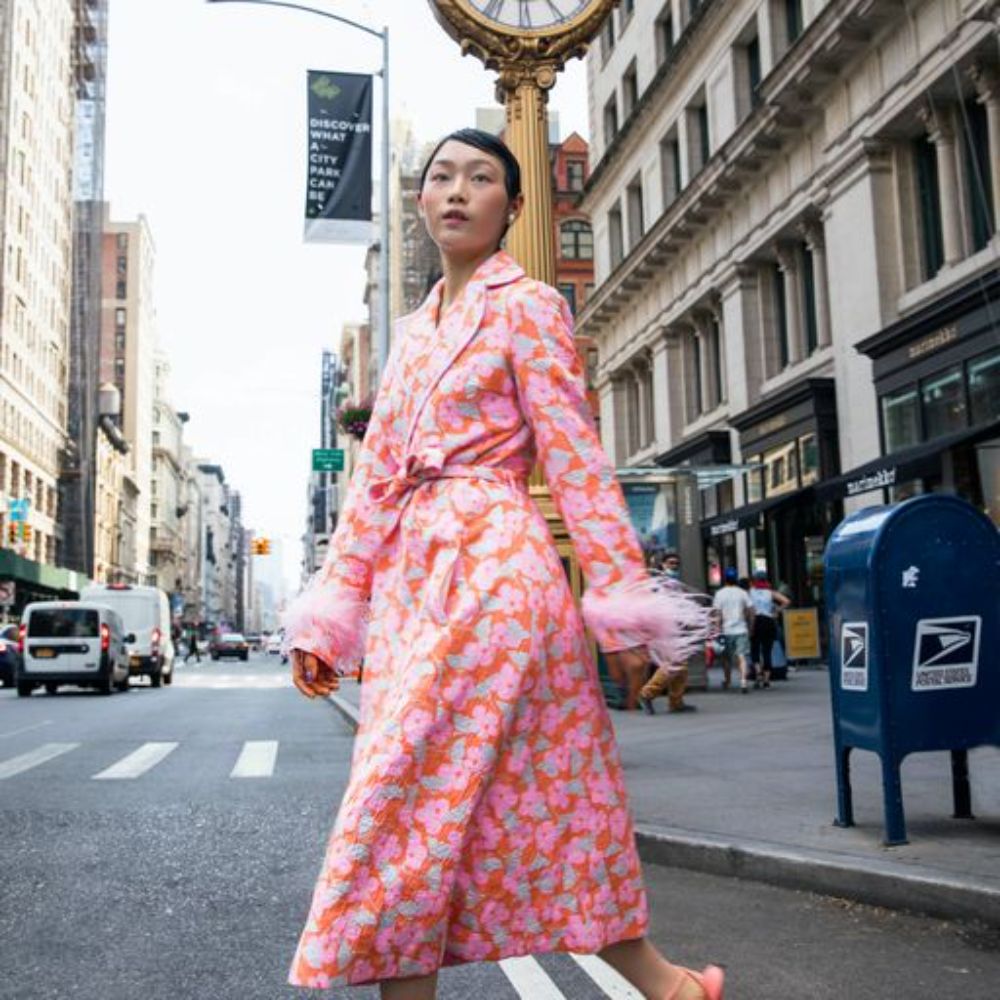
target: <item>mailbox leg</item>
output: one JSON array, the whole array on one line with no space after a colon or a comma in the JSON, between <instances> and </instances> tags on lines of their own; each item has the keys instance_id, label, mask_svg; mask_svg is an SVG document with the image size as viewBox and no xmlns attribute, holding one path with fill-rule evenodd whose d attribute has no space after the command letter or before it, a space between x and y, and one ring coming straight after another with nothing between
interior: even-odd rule
<instances>
[{"instance_id":1,"label":"mailbox leg","mask_svg":"<svg viewBox=\"0 0 1000 1000\"><path fill-rule=\"evenodd\" d=\"M836 756L837 802L838 810L834 825L840 827L850 827L854 825L853 812L853 803L850 772L850 761L851 747L845 747L838 745L835 750Z\"/></svg>"},{"instance_id":2,"label":"mailbox leg","mask_svg":"<svg viewBox=\"0 0 1000 1000\"><path fill-rule=\"evenodd\" d=\"M954 810L953 818L974 819L971 807L971 793L968 764L968 751L964 750L951 750Z\"/></svg>"},{"instance_id":3,"label":"mailbox leg","mask_svg":"<svg viewBox=\"0 0 1000 1000\"><path fill-rule=\"evenodd\" d=\"M886 846L896 846L908 843L906 832L901 786L900 761L887 754L881 757L885 822L885 835L884 842Z\"/></svg>"}]
</instances>

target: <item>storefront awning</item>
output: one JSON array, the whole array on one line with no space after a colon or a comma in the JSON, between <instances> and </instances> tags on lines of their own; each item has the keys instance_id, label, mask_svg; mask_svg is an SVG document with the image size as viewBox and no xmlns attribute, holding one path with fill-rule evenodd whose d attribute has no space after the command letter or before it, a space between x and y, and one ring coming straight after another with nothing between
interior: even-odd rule
<instances>
[{"instance_id":1,"label":"storefront awning","mask_svg":"<svg viewBox=\"0 0 1000 1000\"><path fill-rule=\"evenodd\" d=\"M50 597L75 598L90 581L87 577L74 571L38 563L20 556L10 550L0 550L0 579L10 580L32 593Z\"/></svg>"},{"instance_id":2,"label":"storefront awning","mask_svg":"<svg viewBox=\"0 0 1000 1000\"><path fill-rule=\"evenodd\" d=\"M820 483L816 488L817 498L823 501L836 500L890 487L937 473L940 469L942 454L951 448L961 444L989 438L1000 434L1000 420L987 425L965 429L873 460L843 474Z\"/></svg>"},{"instance_id":3,"label":"storefront awning","mask_svg":"<svg viewBox=\"0 0 1000 1000\"><path fill-rule=\"evenodd\" d=\"M813 502L814 496L814 487L808 487L789 493L764 499L718 515L702 522L701 527L704 536L715 537L759 526L761 517L766 512L791 503Z\"/></svg>"}]
</instances>

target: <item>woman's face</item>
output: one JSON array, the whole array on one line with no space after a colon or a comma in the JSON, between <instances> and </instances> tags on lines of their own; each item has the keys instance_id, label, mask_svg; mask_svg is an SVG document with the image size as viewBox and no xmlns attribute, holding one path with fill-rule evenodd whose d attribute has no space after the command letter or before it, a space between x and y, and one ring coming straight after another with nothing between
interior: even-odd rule
<instances>
[{"instance_id":1,"label":"woman's face","mask_svg":"<svg viewBox=\"0 0 1000 1000\"><path fill-rule=\"evenodd\" d=\"M521 207L521 196L511 202L507 195L503 165L499 159L486 152L450 139L437 152L428 170L419 199L420 209L430 236L445 257L457 260L485 258L495 251L504 232Z\"/></svg>"}]
</instances>

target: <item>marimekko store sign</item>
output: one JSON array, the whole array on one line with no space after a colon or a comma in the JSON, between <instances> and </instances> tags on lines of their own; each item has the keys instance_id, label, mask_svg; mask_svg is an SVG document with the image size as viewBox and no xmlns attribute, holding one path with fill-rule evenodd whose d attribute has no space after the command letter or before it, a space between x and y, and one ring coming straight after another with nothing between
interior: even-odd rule
<instances>
[{"instance_id":1,"label":"marimekko store sign","mask_svg":"<svg viewBox=\"0 0 1000 1000\"><path fill-rule=\"evenodd\" d=\"M305 235L305 241L368 244L372 239L372 129L373 83L371 75L308 71L308 160Z\"/></svg>"}]
</instances>

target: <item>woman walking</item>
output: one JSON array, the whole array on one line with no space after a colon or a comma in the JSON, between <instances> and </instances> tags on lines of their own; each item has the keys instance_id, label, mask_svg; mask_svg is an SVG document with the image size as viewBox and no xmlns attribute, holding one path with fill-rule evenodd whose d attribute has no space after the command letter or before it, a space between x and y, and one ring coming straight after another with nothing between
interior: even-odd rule
<instances>
[{"instance_id":1,"label":"woman walking","mask_svg":"<svg viewBox=\"0 0 1000 1000\"><path fill-rule=\"evenodd\" d=\"M772 588L765 570L758 570L754 572L749 596L755 612L751 637L751 660L755 674L754 688L769 688L771 683L773 646L777 637L777 612L790 605L790 600L784 595Z\"/></svg>"},{"instance_id":2,"label":"woman walking","mask_svg":"<svg viewBox=\"0 0 1000 1000\"><path fill-rule=\"evenodd\" d=\"M313 698L337 689L339 674L366 659L361 714L349 784L340 808L289 980L306 987L379 982L383 1000L434 1000L439 967L557 950L598 953L651 1000L697 1000L722 996L722 972L713 966L699 974L668 963L646 939L646 902L617 749L585 634L551 536L525 484L538 456L588 581L582 614L615 669L623 673L649 660L680 663L703 636L702 612L694 602L652 588L617 482L593 430L566 304L555 290L530 278L499 246L522 206L519 165L502 141L476 130L460 130L440 142L423 171L420 211L440 251L444 276L418 311L400 322L352 483L324 568L286 617L295 685Z\"/></svg>"}]
</instances>

